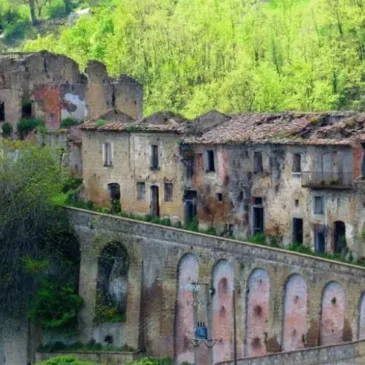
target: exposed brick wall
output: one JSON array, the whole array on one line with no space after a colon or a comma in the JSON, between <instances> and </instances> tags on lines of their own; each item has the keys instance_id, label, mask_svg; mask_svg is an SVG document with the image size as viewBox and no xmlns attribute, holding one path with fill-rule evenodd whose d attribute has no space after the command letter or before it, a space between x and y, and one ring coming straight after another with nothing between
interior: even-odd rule
<instances>
[{"instance_id":1,"label":"exposed brick wall","mask_svg":"<svg viewBox=\"0 0 365 365\"><path fill-rule=\"evenodd\" d=\"M196 256L187 253L182 259L179 266L178 293L176 311L175 348L176 358L178 362L189 361L187 362L194 363L194 351L192 344L190 343L190 339L194 338L194 308L193 304L194 298L193 291L187 290L186 285L198 282L199 272L198 262Z\"/></svg>"},{"instance_id":2,"label":"exposed brick wall","mask_svg":"<svg viewBox=\"0 0 365 365\"><path fill-rule=\"evenodd\" d=\"M303 349L305 346L305 337L307 333L307 300L308 296L306 283L300 275L294 275L289 278L286 284L285 297L284 295L283 342L283 351L291 351Z\"/></svg>"},{"instance_id":3,"label":"exposed brick wall","mask_svg":"<svg viewBox=\"0 0 365 365\"><path fill-rule=\"evenodd\" d=\"M343 340L344 329L345 313L345 295L341 285L336 282L332 282L327 284L323 292L320 337L320 345L329 345L341 343Z\"/></svg>"},{"instance_id":4,"label":"exposed brick wall","mask_svg":"<svg viewBox=\"0 0 365 365\"><path fill-rule=\"evenodd\" d=\"M247 306L246 319L247 317L246 334L246 356L260 356L266 354L266 342L268 334L269 299L270 291L270 280L266 271L261 269L256 269L251 274L248 283Z\"/></svg>"}]
</instances>

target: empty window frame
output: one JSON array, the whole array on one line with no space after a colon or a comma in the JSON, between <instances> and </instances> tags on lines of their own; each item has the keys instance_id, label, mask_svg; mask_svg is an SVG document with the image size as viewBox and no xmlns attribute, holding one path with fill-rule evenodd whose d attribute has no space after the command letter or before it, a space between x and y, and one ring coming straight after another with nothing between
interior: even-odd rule
<instances>
[{"instance_id":1,"label":"empty window frame","mask_svg":"<svg viewBox=\"0 0 365 365\"><path fill-rule=\"evenodd\" d=\"M5 120L5 104L4 102L0 102L0 122L4 122Z\"/></svg>"},{"instance_id":2,"label":"empty window frame","mask_svg":"<svg viewBox=\"0 0 365 365\"><path fill-rule=\"evenodd\" d=\"M314 214L320 214L320 215L324 214L324 200L323 196L315 196L314 199Z\"/></svg>"},{"instance_id":3,"label":"empty window frame","mask_svg":"<svg viewBox=\"0 0 365 365\"><path fill-rule=\"evenodd\" d=\"M260 152L254 152L254 169L255 173L259 173L263 172L263 162L262 153Z\"/></svg>"},{"instance_id":4,"label":"empty window frame","mask_svg":"<svg viewBox=\"0 0 365 365\"><path fill-rule=\"evenodd\" d=\"M206 172L215 172L215 168L214 151L212 150L207 150L205 153L205 168Z\"/></svg>"},{"instance_id":5,"label":"empty window frame","mask_svg":"<svg viewBox=\"0 0 365 365\"><path fill-rule=\"evenodd\" d=\"M218 193L216 194L217 200L218 202L222 202L223 201L223 197L222 193Z\"/></svg>"},{"instance_id":6,"label":"empty window frame","mask_svg":"<svg viewBox=\"0 0 365 365\"><path fill-rule=\"evenodd\" d=\"M104 166L112 166L112 147L110 142L106 142L105 144L104 142Z\"/></svg>"},{"instance_id":7,"label":"empty window frame","mask_svg":"<svg viewBox=\"0 0 365 365\"><path fill-rule=\"evenodd\" d=\"M164 201L167 202L171 202L173 199L173 184L171 183L165 183L164 186Z\"/></svg>"},{"instance_id":8,"label":"empty window frame","mask_svg":"<svg viewBox=\"0 0 365 365\"><path fill-rule=\"evenodd\" d=\"M301 173L301 154L297 153L295 154L293 154L292 168L292 172L295 173Z\"/></svg>"},{"instance_id":9,"label":"empty window frame","mask_svg":"<svg viewBox=\"0 0 365 365\"><path fill-rule=\"evenodd\" d=\"M143 182L138 182L137 185L137 199L138 201L142 201L145 200L145 183Z\"/></svg>"},{"instance_id":10,"label":"empty window frame","mask_svg":"<svg viewBox=\"0 0 365 365\"><path fill-rule=\"evenodd\" d=\"M159 167L159 152L158 145L152 145L151 148L151 168L154 169L158 169Z\"/></svg>"}]
</instances>

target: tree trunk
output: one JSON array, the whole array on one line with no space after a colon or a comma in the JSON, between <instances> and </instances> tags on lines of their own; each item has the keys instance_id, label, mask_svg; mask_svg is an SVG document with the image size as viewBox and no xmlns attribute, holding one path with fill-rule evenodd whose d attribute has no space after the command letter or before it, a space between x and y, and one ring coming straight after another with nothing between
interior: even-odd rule
<instances>
[{"instance_id":1,"label":"tree trunk","mask_svg":"<svg viewBox=\"0 0 365 365\"><path fill-rule=\"evenodd\" d=\"M38 22L35 9L35 0L29 0L29 4L31 17L32 23L33 25L37 25L38 23Z\"/></svg>"},{"instance_id":2,"label":"tree trunk","mask_svg":"<svg viewBox=\"0 0 365 365\"><path fill-rule=\"evenodd\" d=\"M64 0L65 9L65 13L68 14L70 13L72 9L71 8L71 0Z\"/></svg>"}]
</instances>

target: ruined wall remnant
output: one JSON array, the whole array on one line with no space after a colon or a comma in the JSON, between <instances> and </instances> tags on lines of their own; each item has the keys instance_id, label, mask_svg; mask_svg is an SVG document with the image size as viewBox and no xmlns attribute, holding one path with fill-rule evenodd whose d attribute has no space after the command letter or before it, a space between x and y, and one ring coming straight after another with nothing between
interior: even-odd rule
<instances>
[{"instance_id":1,"label":"ruined wall remnant","mask_svg":"<svg viewBox=\"0 0 365 365\"><path fill-rule=\"evenodd\" d=\"M105 66L96 62L91 63L87 69L85 74L80 71L79 65L66 56L43 52L15 54L0 54L0 103L4 117L0 122L10 122L15 132L17 123L23 118L35 117L44 120L46 126L49 131L56 131L59 127L62 120L66 118L71 118L82 121L90 117L96 117L115 107L133 118L141 118L143 111L143 93L141 85L131 77L124 76L117 80L110 78L107 73ZM30 107L25 115L23 106L30 103Z\"/></svg>"}]
</instances>

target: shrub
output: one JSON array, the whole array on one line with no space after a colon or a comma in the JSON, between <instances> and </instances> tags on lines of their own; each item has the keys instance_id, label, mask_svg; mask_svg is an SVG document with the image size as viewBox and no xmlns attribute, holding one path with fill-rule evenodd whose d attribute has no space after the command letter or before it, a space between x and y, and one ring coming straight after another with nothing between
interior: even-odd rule
<instances>
[{"instance_id":1,"label":"shrub","mask_svg":"<svg viewBox=\"0 0 365 365\"><path fill-rule=\"evenodd\" d=\"M44 127L44 121L43 121L39 119L32 118L30 119L23 119L18 123L17 127L17 131L19 134L21 138L23 138L32 131L38 127Z\"/></svg>"},{"instance_id":2,"label":"shrub","mask_svg":"<svg viewBox=\"0 0 365 365\"><path fill-rule=\"evenodd\" d=\"M93 362L81 360L76 358L76 357L68 355L64 355L66 356L58 356L44 361L40 363L37 364L40 365L97 365L99 364Z\"/></svg>"},{"instance_id":3,"label":"shrub","mask_svg":"<svg viewBox=\"0 0 365 365\"><path fill-rule=\"evenodd\" d=\"M77 125L78 125L78 121L76 119L70 118L66 118L61 121L60 126L62 128L66 128L71 127Z\"/></svg>"},{"instance_id":4,"label":"shrub","mask_svg":"<svg viewBox=\"0 0 365 365\"><path fill-rule=\"evenodd\" d=\"M57 280L50 278L42 281L38 290L32 300L28 314L31 319L40 323L43 328L54 329L72 329L76 328L78 311L81 307L82 303L82 299L70 285L57 283Z\"/></svg>"},{"instance_id":5,"label":"shrub","mask_svg":"<svg viewBox=\"0 0 365 365\"><path fill-rule=\"evenodd\" d=\"M96 127L101 127L107 124L107 121L102 119L101 119L99 120L98 120L96 124L98 126Z\"/></svg>"},{"instance_id":6,"label":"shrub","mask_svg":"<svg viewBox=\"0 0 365 365\"><path fill-rule=\"evenodd\" d=\"M29 21L21 16L19 12L11 10L4 16L4 39L5 43L11 43L17 40L24 38L26 31L29 26Z\"/></svg>"},{"instance_id":7,"label":"shrub","mask_svg":"<svg viewBox=\"0 0 365 365\"><path fill-rule=\"evenodd\" d=\"M2 126L2 134L4 138L10 137L12 133L12 127L10 123L5 122Z\"/></svg>"},{"instance_id":8,"label":"shrub","mask_svg":"<svg viewBox=\"0 0 365 365\"><path fill-rule=\"evenodd\" d=\"M266 240L266 238L264 234L262 233L257 233L247 239L248 242L260 244L265 244Z\"/></svg>"},{"instance_id":9,"label":"shrub","mask_svg":"<svg viewBox=\"0 0 365 365\"><path fill-rule=\"evenodd\" d=\"M49 19L61 18L65 16L66 15L65 11L65 7L63 1L53 1L51 2L50 2L47 8L46 14Z\"/></svg>"}]
</instances>

